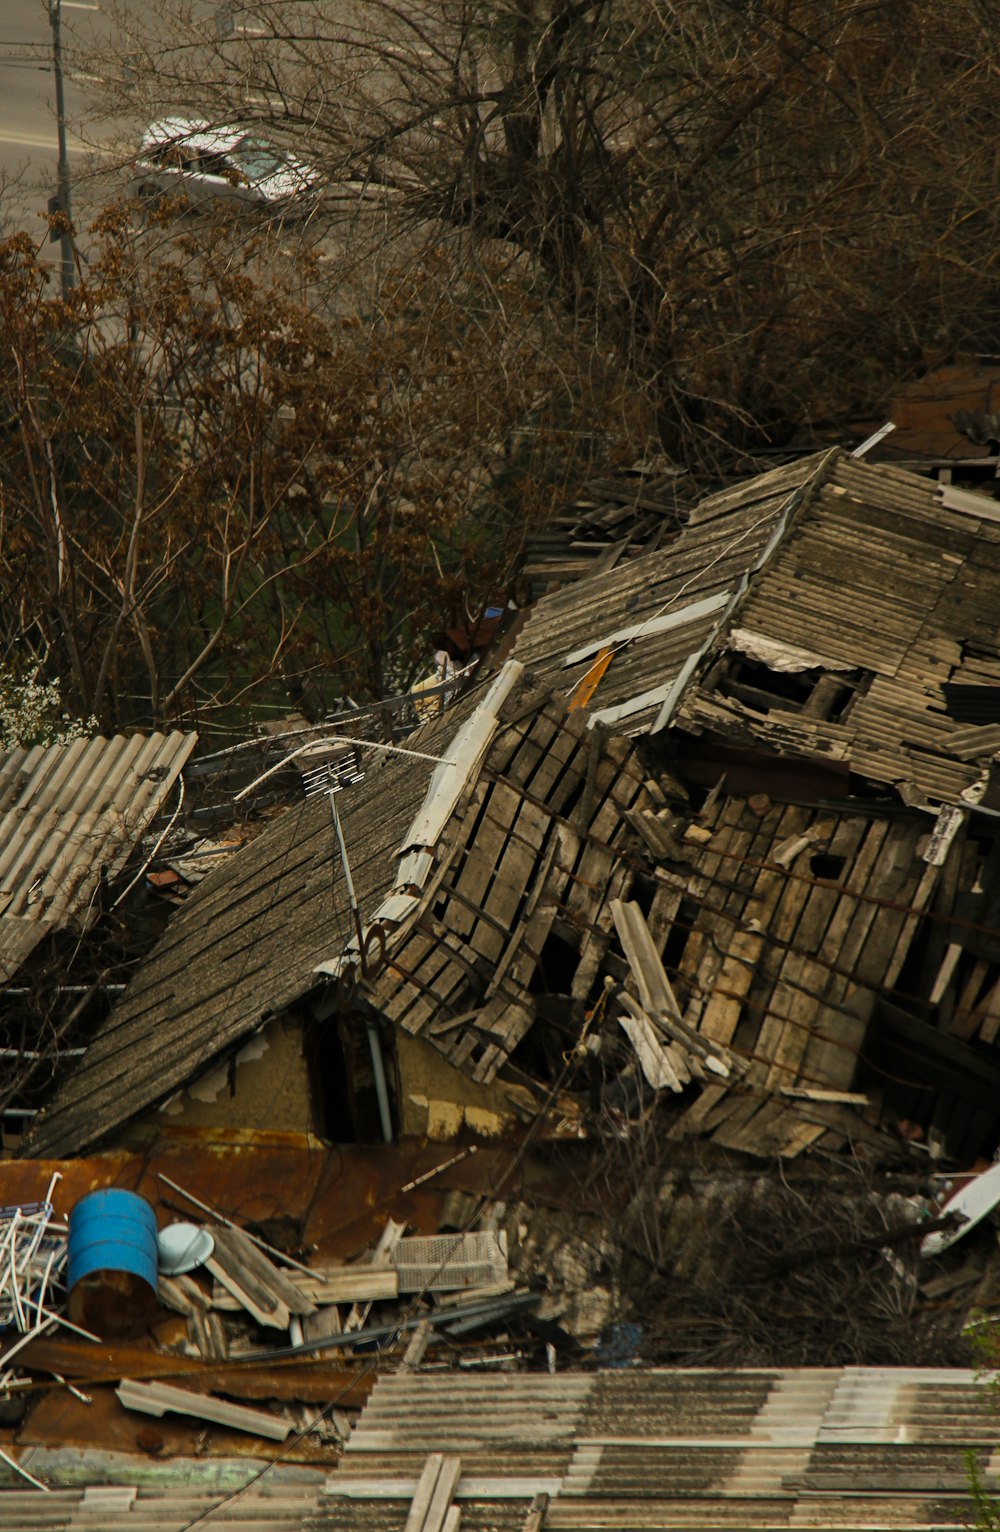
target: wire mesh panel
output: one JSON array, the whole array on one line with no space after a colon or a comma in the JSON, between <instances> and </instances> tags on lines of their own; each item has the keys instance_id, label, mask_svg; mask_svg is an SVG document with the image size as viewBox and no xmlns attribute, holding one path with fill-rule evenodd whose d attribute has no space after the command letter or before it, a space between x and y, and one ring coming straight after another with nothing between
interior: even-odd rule
<instances>
[{"instance_id":1,"label":"wire mesh panel","mask_svg":"<svg viewBox=\"0 0 1000 1532\"><path fill-rule=\"evenodd\" d=\"M429 1291L452 1291L488 1286L505 1282L508 1276L507 1236L505 1231L427 1236L413 1236L401 1239L391 1258L398 1274L400 1292Z\"/></svg>"}]
</instances>

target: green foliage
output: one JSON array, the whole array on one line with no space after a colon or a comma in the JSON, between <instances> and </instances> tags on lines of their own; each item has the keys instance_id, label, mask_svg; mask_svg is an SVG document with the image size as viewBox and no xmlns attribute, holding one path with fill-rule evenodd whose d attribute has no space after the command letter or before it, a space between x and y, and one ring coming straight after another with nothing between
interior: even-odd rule
<instances>
[{"instance_id":1,"label":"green foliage","mask_svg":"<svg viewBox=\"0 0 1000 1532\"><path fill-rule=\"evenodd\" d=\"M986 1488L975 1452L970 1449L963 1454L969 1482L974 1520L969 1524L979 1532L997 1532L1000 1527L1000 1500Z\"/></svg>"}]
</instances>

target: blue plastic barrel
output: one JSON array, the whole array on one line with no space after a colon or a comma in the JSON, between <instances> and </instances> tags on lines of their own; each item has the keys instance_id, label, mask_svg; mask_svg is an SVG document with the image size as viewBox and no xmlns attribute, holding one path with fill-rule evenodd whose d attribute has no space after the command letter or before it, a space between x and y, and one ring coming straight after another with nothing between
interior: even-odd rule
<instances>
[{"instance_id":1,"label":"blue plastic barrel","mask_svg":"<svg viewBox=\"0 0 1000 1532\"><path fill-rule=\"evenodd\" d=\"M122 1336L142 1330L155 1303L158 1252L156 1216L148 1201L133 1192L112 1188L87 1194L72 1210L69 1217L67 1281L71 1319L102 1335Z\"/></svg>"}]
</instances>

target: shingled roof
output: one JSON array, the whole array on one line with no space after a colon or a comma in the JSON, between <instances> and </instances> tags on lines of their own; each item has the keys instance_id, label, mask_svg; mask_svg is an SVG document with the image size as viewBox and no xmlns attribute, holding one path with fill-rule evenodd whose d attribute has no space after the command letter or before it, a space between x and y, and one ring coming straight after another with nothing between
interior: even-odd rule
<instances>
[{"instance_id":1,"label":"shingled roof","mask_svg":"<svg viewBox=\"0 0 1000 1532\"><path fill-rule=\"evenodd\" d=\"M34 1156L74 1154L192 1079L214 1058L317 985L316 966L344 948L353 933L328 800L321 796L300 801L238 855L228 858L204 880L173 916L167 931L34 1127L28 1151ZM366 758L366 779L340 796L343 825L351 851L352 874L362 908L369 910L392 889L401 834L425 796L434 761L402 754ZM473 700L425 727L413 744L431 756L442 753L475 704Z\"/></svg>"}]
</instances>

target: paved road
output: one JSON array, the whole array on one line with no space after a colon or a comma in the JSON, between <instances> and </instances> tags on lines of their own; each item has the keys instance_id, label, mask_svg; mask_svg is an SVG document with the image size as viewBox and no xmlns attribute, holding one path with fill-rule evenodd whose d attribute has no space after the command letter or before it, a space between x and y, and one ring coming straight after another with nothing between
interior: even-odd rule
<instances>
[{"instance_id":1,"label":"paved road","mask_svg":"<svg viewBox=\"0 0 1000 1532\"><path fill-rule=\"evenodd\" d=\"M16 227L39 232L47 199L55 192L57 155L54 74L52 64L52 35L45 0L0 0L0 222L5 233ZM78 27L85 36L101 14L96 0L61 0L65 28ZM65 82L67 117L70 123L81 117L86 106L85 87L69 77ZM88 157L84 146L71 129L69 139L71 168L83 167Z\"/></svg>"}]
</instances>

